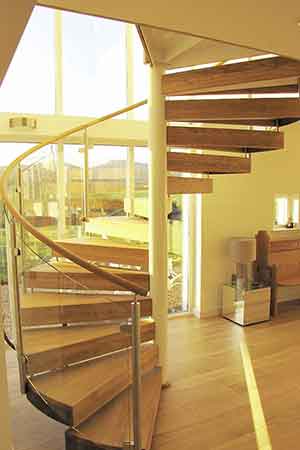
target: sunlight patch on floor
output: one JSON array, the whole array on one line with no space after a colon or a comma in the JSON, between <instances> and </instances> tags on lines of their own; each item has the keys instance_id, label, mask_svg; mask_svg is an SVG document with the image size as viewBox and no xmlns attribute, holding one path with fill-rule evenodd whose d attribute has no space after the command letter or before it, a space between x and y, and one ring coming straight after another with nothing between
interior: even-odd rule
<instances>
[{"instance_id":1,"label":"sunlight patch on floor","mask_svg":"<svg viewBox=\"0 0 300 450\"><path fill-rule=\"evenodd\" d=\"M272 450L272 446L266 422L260 397L256 382L255 376L247 344L244 339L240 344L240 348L248 393L254 427L256 436L257 446L258 450Z\"/></svg>"}]
</instances>

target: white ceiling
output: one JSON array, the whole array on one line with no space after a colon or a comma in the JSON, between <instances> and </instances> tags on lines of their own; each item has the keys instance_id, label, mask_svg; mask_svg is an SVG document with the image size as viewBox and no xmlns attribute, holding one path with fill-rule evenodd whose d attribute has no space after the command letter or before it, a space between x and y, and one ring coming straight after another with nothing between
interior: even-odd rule
<instances>
[{"instance_id":1,"label":"white ceiling","mask_svg":"<svg viewBox=\"0 0 300 450\"><path fill-rule=\"evenodd\" d=\"M166 31L141 25L140 29L142 34L152 62L163 64L169 69L185 67L222 61L259 55L261 52L242 47L227 44L170 31Z\"/></svg>"},{"instance_id":2,"label":"white ceiling","mask_svg":"<svg viewBox=\"0 0 300 450\"><path fill-rule=\"evenodd\" d=\"M240 0L216 0L208 2L191 0L174 0L170 2L158 0L83 0L39 0L40 4L91 14L164 29L186 33L191 35L260 50L265 53L273 53L294 58L300 60L300 28L297 24L300 20L300 0L291 0L285 2L281 0L254 0L246 3Z\"/></svg>"}]
</instances>

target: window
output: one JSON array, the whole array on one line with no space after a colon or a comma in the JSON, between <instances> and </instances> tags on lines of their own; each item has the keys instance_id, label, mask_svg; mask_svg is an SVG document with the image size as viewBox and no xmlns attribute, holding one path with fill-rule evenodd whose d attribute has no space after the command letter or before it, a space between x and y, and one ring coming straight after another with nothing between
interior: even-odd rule
<instances>
[{"instance_id":1,"label":"window","mask_svg":"<svg viewBox=\"0 0 300 450\"><path fill-rule=\"evenodd\" d=\"M274 226L275 229L282 228L299 228L299 195L275 195L275 203Z\"/></svg>"},{"instance_id":2,"label":"window","mask_svg":"<svg viewBox=\"0 0 300 450\"><path fill-rule=\"evenodd\" d=\"M63 12L63 37L62 41L63 51L63 82L64 90L63 101L65 114L87 116L100 116L121 108L126 105L126 66L125 35L126 27L124 23L68 12Z\"/></svg>"},{"instance_id":3,"label":"window","mask_svg":"<svg viewBox=\"0 0 300 450\"><path fill-rule=\"evenodd\" d=\"M15 54L0 90L0 112L11 112L39 114L50 114L54 113L55 86L54 65L54 10L42 7L35 7Z\"/></svg>"}]
</instances>

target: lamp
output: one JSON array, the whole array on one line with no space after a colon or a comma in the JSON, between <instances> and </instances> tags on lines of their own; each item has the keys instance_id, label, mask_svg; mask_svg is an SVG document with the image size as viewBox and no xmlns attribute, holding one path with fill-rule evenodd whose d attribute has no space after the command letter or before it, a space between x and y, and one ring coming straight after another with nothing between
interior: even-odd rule
<instances>
[{"instance_id":1,"label":"lamp","mask_svg":"<svg viewBox=\"0 0 300 450\"><path fill-rule=\"evenodd\" d=\"M252 269L252 263L256 258L256 238L231 238L229 244L229 254L233 262L236 263L236 267L237 287L244 288L250 288L252 283L253 276Z\"/></svg>"}]
</instances>

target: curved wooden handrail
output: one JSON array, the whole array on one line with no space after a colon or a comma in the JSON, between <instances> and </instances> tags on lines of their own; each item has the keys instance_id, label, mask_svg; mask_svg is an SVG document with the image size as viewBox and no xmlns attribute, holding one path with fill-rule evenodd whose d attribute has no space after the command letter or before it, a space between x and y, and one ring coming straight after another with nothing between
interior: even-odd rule
<instances>
[{"instance_id":1,"label":"curved wooden handrail","mask_svg":"<svg viewBox=\"0 0 300 450\"><path fill-rule=\"evenodd\" d=\"M73 128L57 136L32 147L17 158L6 168L0 180L0 194L6 207L17 222L23 226L30 233L46 245L59 254L95 274L107 279L128 290L136 294L143 295L147 295L148 291L135 283L128 281L117 275L111 273L92 264L50 239L42 233L20 214L10 201L7 189L7 185L9 177L15 168L26 158L37 151L48 145L57 143L67 137L73 134L87 129L93 126L147 104L147 100L144 100L97 119L95 119L84 124Z\"/></svg>"}]
</instances>

